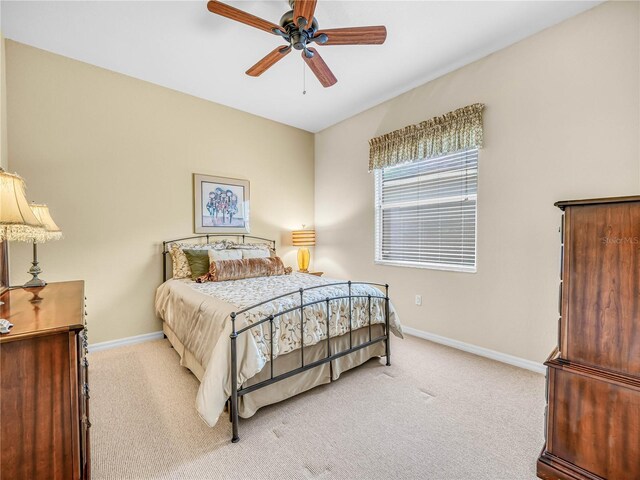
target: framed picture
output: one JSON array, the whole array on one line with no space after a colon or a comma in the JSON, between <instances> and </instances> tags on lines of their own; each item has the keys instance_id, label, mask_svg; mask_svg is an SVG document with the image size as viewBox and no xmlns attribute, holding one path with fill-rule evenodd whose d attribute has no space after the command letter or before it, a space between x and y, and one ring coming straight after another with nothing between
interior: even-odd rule
<instances>
[{"instance_id":1,"label":"framed picture","mask_svg":"<svg viewBox=\"0 0 640 480\"><path fill-rule=\"evenodd\" d=\"M227 234L250 233L249 223L250 201L249 181L245 180L198 174L193 174L194 186L194 233L216 233Z\"/></svg>"}]
</instances>

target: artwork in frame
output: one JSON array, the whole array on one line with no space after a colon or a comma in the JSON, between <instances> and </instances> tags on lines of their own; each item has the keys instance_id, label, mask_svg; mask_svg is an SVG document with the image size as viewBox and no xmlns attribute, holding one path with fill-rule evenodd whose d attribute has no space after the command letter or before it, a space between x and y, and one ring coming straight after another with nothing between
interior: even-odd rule
<instances>
[{"instance_id":1,"label":"artwork in frame","mask_svg":"<svg viewBox=\"0 0 640 480\"><path fill-rule=\"evenodd\" d=\"M248 180L237 179L199 174L193 174L194 188L194 233L210 233L227 234L250 233L249 218L250 193Z\"/></svg>"}]
</instances>

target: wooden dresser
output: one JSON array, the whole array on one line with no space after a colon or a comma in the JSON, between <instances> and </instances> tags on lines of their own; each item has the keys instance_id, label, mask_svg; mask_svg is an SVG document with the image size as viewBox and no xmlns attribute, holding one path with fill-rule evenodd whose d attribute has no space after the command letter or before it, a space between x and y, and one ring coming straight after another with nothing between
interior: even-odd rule
<instances>
[{"instance_id":1,"label":"wooden dresser","mask_svg":"<svg viewBox=\"0 0 640 480\"><path fill-rule=\"evenodd\" d=\"M9 333L0 335L0 458L2 479L88 479L90 475L88 362L85 357L87 345L86 339L84 281L50 283L43 288L15 289L1 294L0 316L9 320L14 326Z\"/></svg>"},{"instance_id":2,"label":"wooden dresser","mask_svg":"<svg viewBox=\"0 0 640 480\"><path fill-rule=\"evenodd\" d=\"M563 210L561 275L559 310L558 346L547 361L547 397L545 445L537 463L537 475L543 479L581 480L585 479L640 480L640 196L605 199L559 202L555 205Z\"/></svg>"}]
</instances>

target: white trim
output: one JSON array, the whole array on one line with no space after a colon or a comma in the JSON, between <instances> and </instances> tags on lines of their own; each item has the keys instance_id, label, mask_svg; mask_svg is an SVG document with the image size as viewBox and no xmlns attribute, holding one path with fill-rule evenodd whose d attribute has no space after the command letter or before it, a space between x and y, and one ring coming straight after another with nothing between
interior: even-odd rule
<instances>
[{"instance_id":1,"label":"white trim","mask_svg":"<svg viewBox=\"0 0 640 480\"><path fill-rule=\"evenodd\" d=\"M160 339L162 339L164 335L162 331L159 331L150 333L109 341L102 342L89 345L88 349L90 353L119 347L129 345Z\"/></svg>"},{"instance_id":2,"label":"white trim","mask_svg":"<svg viewBox=\"0 0 640 480\"><path fill-rule=\"evenodd\" d=\"M404 333L464 351L480 356L501 362L538 373L545 374L547 369L543 364L511 355L456 340L446 337L405 326L402 329Z\"/></svg>"},{"instance_id":3,"label":"white trim","mask_svg":"<svg viewBox=\"0 0 640 480\"><path fill-rule=\"evenodd\" d=\"M467 266L452 264L448 264L420 263L412 261L386 260L374 260L374 264L402 267L426 269L445 271L468 273L477 273L477 266Z\"/></svg>"},{"instance_id":4,"label":"white trim","mask_svg":"<svg viewBox=\"0 0 640 480\"><path fill-rule=\"evenodd\" d=\"M546 368L543 364L507 354L435 334L409 327L403 326L403 332L416 337L424 339L494 360L538 373L545 374ZM160 339L162 339L164 335L162 331L155 332L109 341L97 343L89 345L89 352L94 352Z\"/></svg>"}]
</instances>

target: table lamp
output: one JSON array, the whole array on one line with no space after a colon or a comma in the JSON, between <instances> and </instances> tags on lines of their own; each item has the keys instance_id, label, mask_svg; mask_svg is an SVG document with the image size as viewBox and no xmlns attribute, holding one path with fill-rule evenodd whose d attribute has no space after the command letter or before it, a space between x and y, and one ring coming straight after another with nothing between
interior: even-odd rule
<instances>
[{"instance_id":1,"label":"table lamp","mask_svg":"<svg viewBox=\"0 0 640 480\"><path fill-rule=\"evenodd\" d=\"M45 281L39 278L39 275L42 271L39 266L37 248L38 243L41 243L62 238L62 233L60 229L53 220L48 209L47 205L42 204L30 203L30 207L35 217L39 220L43 227L40 231L35 234L32 239L33 245L33 257L32 266L28 272L33 278L23 285L23 287L42 287L46 285Z\"/></svg>"},{"instance_id":2,"label":"table lamp","mask_svg":"<svg viewBox=\"0 0 640 480\"><path fill-rule=\"evenodd\" d=\"M25 195L25 185L23 179L17 175L6 172L0 167L0 241L30 241L42 231L43 227L30 208Z\"/></svg>"},{"instance_id":3,"label":"table lamp","mask_svg":"<svg viewBox=\"0 0 640 480\"><path fill-rule=\"evenodd\" d=\"M304 230L305 226L303 224L303 230L297 230L292 232L292 244L299 247L297 259L298 259L299 272L308 273L308 269L310 261L310 255L309 246L315 246L315 230Z\"/></svg>"},{"instance_id":4,"label":"table lamp","mask_svg":"<svg viewBox=\"0 0 640 480\"><path fill-rule=\"evenodd\" d=\"M24 181L20 176L6 172L0 167L0 240L5 241L30 241L42 232L43 228L41 223L30 208L25 195L25 186Z\"/></svg>"}]
</instances>

